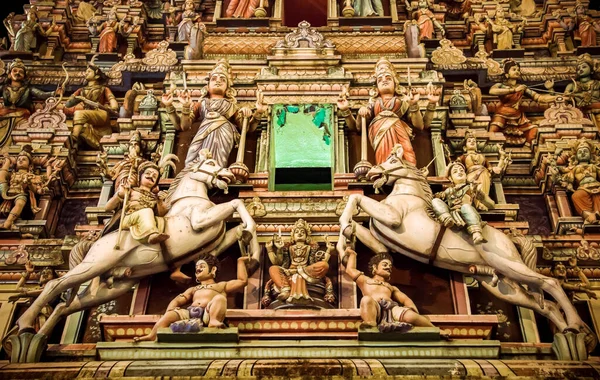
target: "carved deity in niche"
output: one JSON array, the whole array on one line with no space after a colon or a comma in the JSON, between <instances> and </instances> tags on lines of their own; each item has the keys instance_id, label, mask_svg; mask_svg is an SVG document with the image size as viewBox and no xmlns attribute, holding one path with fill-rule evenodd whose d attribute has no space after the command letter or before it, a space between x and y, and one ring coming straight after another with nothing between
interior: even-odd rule
<instances>
[{"instance_id":1,"label":"carved deity in niche","mask_svg":"<svg viewBox=\"0 0 600 380\"><path fill-rule=\"evenodd\" d=\"M201 149L208 149L219 165L223 167L227 166L229 156L235 144L239 139L238 127L241 128L244 118L248 118L249 131L253 131L258 125L259 120L268 108L262 101L257 101L257 110L253 113L249 107L238 108L235 97L236 93L232 87L233 83L230 66L226 60L221 59L207 77L208 84L203 88L201 98L199 102L192 104L190 93L186 91L179 93L179 100L182 105L182 113L181 118L178 117L172 104L174 96L173 92L168 92L163 95L162 102L167 107L167 111L174 125L181 130L188 130L193 122L197 120L201 122L199 129L189 147L186 159L186 165L195 160Z\"/></svg>"},{"instance_id":2,"label":"carved deity in niche","mask_svg":"<svg viewBox=\"0 0 600 380\"><path fill-rule=\"evenodd\" d=\"M432 39L434 36L434 28L438 28L441 32L442 35L445 35L445 31L443 27L435 17L434 13L429 9L430 7L428 0L419 0L418 5L418 9L414 12L413 17L417 21L418 27L420 31L420 39Z\"/></svg>"},{"instance_id":3,"label":"carved deity in niche","mask_svg":"<svg viewBox=\"0 0 600 380\"><path fill-rule=\"evenodd\" d=\"M374 74L377 88L377 95L369 105L360 108L358 114L358 121L364 119L369 122L368 133L370 141L375 153L377 164L385 161L389 156L395 144L401 144L404 149L404 160L416 166L416 155L411 143L412 133L411 127L423 130L426 126L424 120L432 120L439 96L430 94L426 97L429 101L425 117L421 112L418 104L419 94L414 94L410 91L406 92L399 84L399 80L393 64L385 58L381 58L377 63ZM351 113L348 100L344 92L338 100L337 105L340 112L340 116L345 117L349 130L361 130L357 125L357 121Z\"/></svg>"},{"instance_id":4,"label":"carved deity in niche","mask_svg":"<svg viewBox=\"0 0 600 380\"><path fill-rule=\"evenodd\" d=\"M319 250L319 245L311 242L311 226L301 218L294 225L291 232L291 241L286 245L278 234L265 245L272 265L269 269L270 279L265 288L265 295L262 301L263 306L268 307L273 301L273 297L287 303L313 301L313 297L309 293L308 284L325 286L323 300L332 304L335 300L331 281L326 276L329 269L328 261L335 248L332 244L328 243L326 251Z\"/></svg>"},{"instance_id":5,"label":"carved deity in niche","mask_svg":"<svg viewBox=\"0 0 600 380\"><path fill-rule=\"evenodd\" d=\"M55 22L54 18L52 24L48 29L44 29L39 22L39 19L36 6L31 6L26 15L27 19L21 22L20 28L15 31L13 21L14 13L10 13L4 21L4 24L7 29L10 38L12 42L11 50L19 52L30 52L38 46L37 39L38 34L44 37L47 37L53 29Z\"/></svg>"},{"instance_id":6,"label":"carved deity in niche","mask_svg":"<svg viewBox=\"0 0 600 380\"><path fill-rule=\"evenodd\" d=\"M578 1L575 8L575 15L571 17L569 22L564 21L563 16L559 14L558 15L559 22L564 29L568 32L573 32L575 39L580 39L582 48L583 47L597 46L597 33L600 32L600 25L588 15L586 15L587 11L586 7Z\"/></svg>"},{"instance_id":7,"label":"carved deity in niche","mask_svg":"<svg viewBox=\"0 0 600 380\"><path fill-rule=\"evenodd\" d=\"M513 23L505 17L505 12L502 6L498 5L494 20L492 20L486 16L486 20L490 23L496 49L503 50L508 50L513 48L514 44L513 37L514 33L522 28L522 25L520 26L513 25Z\"/></svg>"},{"instance_id":8,"label":"carved deity in niche","mask_svg":"<svg viewBox=\"0 0 600 380\"><path fill-rule=\"evenodd\" d=\"M382 0L355 0L353 5L355 12L355 16L357 17L380 16L384 16L384 12L383 7Z\"/></svg>"},{"instance_id":9,"label":"carved deity in niche","mask_svg":"<svg viewBox=\"0 0 600 380\"><path fill-rule=\"evenodd\" d=\"M243 18L247 19L253 17L255 11L260 5L261 0L231 0L225 12L225 17L232 18Z\"/></svg>"},{"instance_id":10,"label":"carved deity in niche","mask_svg":"<svg viewBox=\"0 0 600 380\"><path fill-rule=\"evenodd\" d=\"M577 60L576 77L574 81L568 84L564 93L574 100L576 106L585 112L591 112L598 122L600 122L600 81L598 77L600 74L600 63L592 58L590 54L586 53L579 56Z\"/></svg>"},{"instance_id":11,"label":"carved deity in niche","mask_svg":"<svg viewBox=\"0 0 600 380\"><path fill-rule=\"evenodd\" d=\"M531 98L537 102L543 102L547 103L555 100L557 96L546 94L540 94L530 89L524 84L519 84L521 77L520 65L515 61L511 59L507 59L504 63L504 75L506 79L503 83L498 83L492 86L489 91L490 95L498 96L500 100L500 104L496 109L490 125L490 132L503 132L509 145L522 145L526 144L530 145L535 138L537 133L537 127L534 126L519 107L520 103L524 96Z\"/></svg>"},{"instance_id":12,"label":"carved deity in niche","mask_svg":"<svg viewBox=\"0 0 600 380\"><path fill-rule=\"evenodd\" d=\"M200 20L200 15L196 12L194 0L186 0L184 7L184 11L178 16L177 20L179 21L178 26L177 37L177 41L189 41L193 26L196 22Z\"/></svg>"}]
</instances>

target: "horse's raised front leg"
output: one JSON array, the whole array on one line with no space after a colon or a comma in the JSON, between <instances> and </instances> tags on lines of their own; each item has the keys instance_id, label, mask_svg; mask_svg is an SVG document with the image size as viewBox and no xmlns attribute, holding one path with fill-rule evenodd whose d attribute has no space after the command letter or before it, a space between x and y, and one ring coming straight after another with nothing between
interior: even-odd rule
<instances>
[{"instance_id":1,"label":"horse's raised front leg","mask_svg":"<svg viewBox=\"0 0 600 380\"><path fill-rule=\"evenodd\" d=\"M517 283L502 276L496 286L491 285L494 279L490 276L474 276L483 287L493 295L498 298L517 306L520 306L531 309L543 316L547 318L556 325L561 332L567 328L567 324L561 312L556 303L546 300L543 301L543 307L523 288Z\"/></svg>"},{"instance_id":2,"label":"horse's raised front leg","mask_svg":"<svg viewBox=\"0 0 600 380\"><path fill-rule=\"evenodd\" d=\"M401 215L393 208L385 204L359 194L350 195L346 206L340 218L340 222L342 231L351 225L352 217L357 208L360 207L372 218L393 229L400 227L402 220Z\"/></svg>"},{"instance_id":3,"label":"horse's raised front leg","mask_svg":"<svg viewBox=\"0 0 600 380\"><path fill-rule=\"evenodd\" d=\"M117 264L119 260L110 260L110 256L108 253L105 259L94 262L82 262L63 276L48 282L40 295L18 320L17 323L19 330L32 329L34 325L35 320L43 307L59 296L62 292L75 287L104 273Z\"/></svg>"},{"instance_id":4,"label":"horse's raised front leg","mask_svg":"<svg viewBox=\"0 0 600 380\"><path fill-rule=\"evenodd\" d=\"M81 295L77 295L68 307L64 302L57 305L53 312L41 328L38 333L43 334L48 336L62 317L66 316L79 311L100 305L117 298L131 289L138 280L115 280L111 288L107 287L106 283L102 283L93 295L89 286Z\"/></svg>"}]
</instances>

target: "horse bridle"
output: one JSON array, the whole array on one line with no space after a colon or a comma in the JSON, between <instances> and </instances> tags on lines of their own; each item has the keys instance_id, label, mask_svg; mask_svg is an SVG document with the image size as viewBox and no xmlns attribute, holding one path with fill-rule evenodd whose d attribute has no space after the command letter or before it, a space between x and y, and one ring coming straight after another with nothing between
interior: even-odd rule
<instances>
[{"instance_id":1,"label":"horse bridle","mask_svg":"<svg viewBox=\"0 0 600 380\"><path fill-rule=\"evenodd\" d=\"M208 160L204 160L204 161L199 162L194 169L192 169L194 172L199 173L205 174L212 178L210 182L212 186L216 184L215 183L218 178L218 173L225 168L221 168L213 172L208 171L201 168L201 166Z\"/></svg>"}]
</instances>

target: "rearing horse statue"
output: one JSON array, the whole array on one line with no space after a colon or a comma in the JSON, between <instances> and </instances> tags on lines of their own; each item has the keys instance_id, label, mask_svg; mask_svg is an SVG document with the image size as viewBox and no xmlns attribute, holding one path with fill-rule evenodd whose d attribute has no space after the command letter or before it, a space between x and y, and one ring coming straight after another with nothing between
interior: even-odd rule
<instances>
[{"instance_id":1,"label":"rearing horse statue","mask_svg":"<svg viewBox=\"0 0 600 380\"><path fill-rule=\"evenodd\" d=\"M217 256L237 241L242 242L254 260L259 258L260 250L256 236L256 224L240 199L216 205L209 200L207 190L216 187L227 190L227 184L236 178L228 169L220 167L214 159L200 156L198 160L191 163L178 174L170 187L167 200L173 205L165 217L165 231L171 238L160 244L143 244L131 237L129 233L123 235L120 242L120 249L114 249L119 235L116 231L104 236L94 243L84 257L78 256L75 249L71 252L71 270L63 276L48 283L40 295L17 321L19 333L33 332L34 321L43 307L67 290L72 289L71 299L65 303L60 303L37 333L48 336L60 318L78 311L100 305L116 298L128 291L143 277L164 271L190 261L207 252ZM235 212L239 213L242 223L231 230L225 231L225 220ZM75 294L82 283L91 280L91 284L79 294Z\"/></svg>"},{"instance_id":2,"label":"rearing horse statue","mask_svg":"<svg viewBox=\"0 0 600 380\"><path fill-rule=\"evenodd\" d=\"M423 172L402 160L402 147L398 144L385 162L372 168L367 175L376 188L393 184L393 190L384 200L380 202L359 194L351 195L340 218L341 229L338 250L343 258L346 238L357 238L373 251L377 253L392 251L405 255L420 262L474 276L489 291L497 297L512 304L532 309L548 318L563 332L582 332L593 335L582 320L557 280L535 272L536 251L532 244L524 237L513 239L487 224L482 231L487 242L474 245L467 231L446 229L431 216L432 191ZM352 217L359 207L371 217L369 229L354 222ZM545 300L543 296L544 291L550 294L557 302ZM588 342L588 350L596 341L594 336ZM518 240L522 253L517 248L512 240ZM521 285L527 285L527 290Z\"/></svg>"}]
</instances>

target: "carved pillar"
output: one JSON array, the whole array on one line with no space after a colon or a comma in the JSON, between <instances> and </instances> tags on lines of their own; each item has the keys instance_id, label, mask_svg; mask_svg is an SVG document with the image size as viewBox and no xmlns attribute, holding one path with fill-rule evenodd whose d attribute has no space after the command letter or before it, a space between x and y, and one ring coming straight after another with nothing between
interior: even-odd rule
<instances>
[{"instance_id":1,"label":"carved pillar","mask_svg":"<svg viewBox=\"0 0 600 380\"><path fill-rule=\"evenodd\" d=\"M222 18L222 12L223 0L217 0L216 2L214 15L213 16L213 22L216 22L217 19Z\"/></svg>"},{"instance_id":2,"label":"carved pillar","mask_svg":"<svg viewBox=\"0 0 600 380\"><path fill-rule=\"evenodd\" d=\"M109 180L104 180L103 184L98 202L97 206L103 208L106 204L110 198L112 194L112 190L114 183L113 181Z\"/></svg>"},{"instance_id":3,"label":"carved pillar","mask_svg":"<svg viewBox=\"0 0 600 380\"><path fill-rule=\"evenodd\" d=\"M273 5L272 16L270 20L271 27L272 26L281 26L282 22L283 6L283 0L275 0Z\"/></svg>"},{"instance_id":4,"label":"carved pillar","mask_svg":"<svg viewBox=\"0 0 600 380\"><path fill-rule=\"evenodd\" d=\"M91 53L94 53L98 51L99 41L100 41L99 37L91 37L90 39L92 44Z\"/></svg>"},{"instance_id":5,"label":"carved pillar","mask_svg":"<svg viewBox=\"0 0 600 380\"><path fill-rule=\"evenodd\" d=\"M142 279L136 287L133 294L130 312L131 315L141 315L145 314L149 298L151 287L151 277L147 277Z\"/></svg>"},{"instance_id":6,"label":"carved pillar","mask_svg":"<svg viewBox=\"0 0 600 380\"><path fill-rule=\"evenodd\" d=\"M85 311L80 311L70 315L66 317L64 329L60 340L60 344L72 344L77 343L77 339L80 334L81 329L85 327ZM81 285L80 291L82 292L86 289L90 282L89 281Z\"/></svg>"},{"instance_id":7,"label":"carved pillar","mask_svg":"<svg viewBox=\"0 0 600 380\"><path fill-rule=\"evenodd\" d=\"M56 48L59 46L59 36L56 34L52 34L47 37L47 48L45 53L43 57L40 58L44 59L54 59L55 53Z\"/></svg>"},{"instance_id":8,"label":"carved pillar","mask_svg":"<svg viewBox=\"0 0 600 380\"><path fill-rule=\"evenodd\" d=\"M445 154L444 153L441 136L442 128L442 123L438 119L432 121L431 126L431 137L433 150L433 154L435 158L434 164L437 176L443 176L446 170Z\"/></svg>"},{"instance_id":9,"label":"carved pillar","mask_svg":"<svg viewBox=\"0 0 600 380\"><path fill-rule=\"evenodd\" d=\"M133 35L128 37L127 38L127 50L126 54L134 54L134 52L137 47L138 42L137 35Z\"/></svg>"},{"instance_id":10,"label":"carved pillar","mask_svg":"<svg viewBox=\"0 0 600 380\"><path fill-rule=\"evenodd\" d=\"M175 145L174 140L175 142L175 136L176 130L173 124L169 120L167 123L168 117L163 111L162 115L162 119L165 133L165 137L163 145L163 150L161 153L163 157L174 152ZM168 178L171 170L170 168L167 168L163 174L162 178Z\"/></svg>"},{"instance_id":11,"label":"carved pillar","mask_svg":"<svg viewBox=\"0 0 600 380\"><path fill-rule=\"evenodd\" d=\"M567 217L572 216L571 208L570 207L568 197L565 189L560 188L556 190L555 194L556 204L559 214L560 217Z\"/></svg>"},{"instance_id":12,"label":"carved pillar","mask_svg":"<svg viewBox=\"0 0 600 380\"><path fill-rule=\"evenodd\" d=\"M391 0L390 3L390 11L393 24L394 23L399 21L398 18L398 12L397 1L395 0Z\"/></svg>"},{"instance_id":13,"label":"carved pillar","mask_svg":"<svg viewBox=\"0 0 600 380\"><path fill-rule=\"evenodd\" d=\"M535 313L533 310L522 307L516 307L519 315L519 321L524 341L524 342L529 343L540 343L539 334L535 317Z\"/></svg>"},{"instance_id":14,"label":"carved pillar","mask_svg":"<svg viewBox=\"0 0 600 380\"><path fill-rule=\"evenodd\" d=\"M452 272L450 280L451 286L451 292L453 299L455 314L464 315L470 315L471 313L470 302L466 284L464 280L463 274Z\"/></svg>"},{"instance_id":15,"label":"carved pillar","mask_svg":"<svg viewBox=\"0 0 600 380\"><path fill-rule=\"evenodd\" d=\"M496 195L496 202L499 204L507 204L501 181L499 178L495 178L492 183L493 185L494 191Z\"/></svg>"},{"instance_id":16,"label":"carved pillar","mask_svg":"<svg viewBox=\"0 0 600 380\"><path fill-rule=\"evenodd\" d=\"M339 25L339 17L340 13L338 9L338 1L336 0L328 0L328 26L335 26Z\"/></svg>"},{"instance_id":17,"label":"carved pillar","mask_svg":"<svg viewBox=\"0 0 600 380\"><path fill-rule=\"evenodd\" d=\"M259 258L260 265L259 265L257 270L248 278L248 285L244 289L244 309L252 309L257 310L261 308L261 300L259 296L261 294L260 287L264 285L261 280L263 277L263 267L262 263L266 260L266 250L263 255L262 253Z\"/></svg>"}]
</instances>

